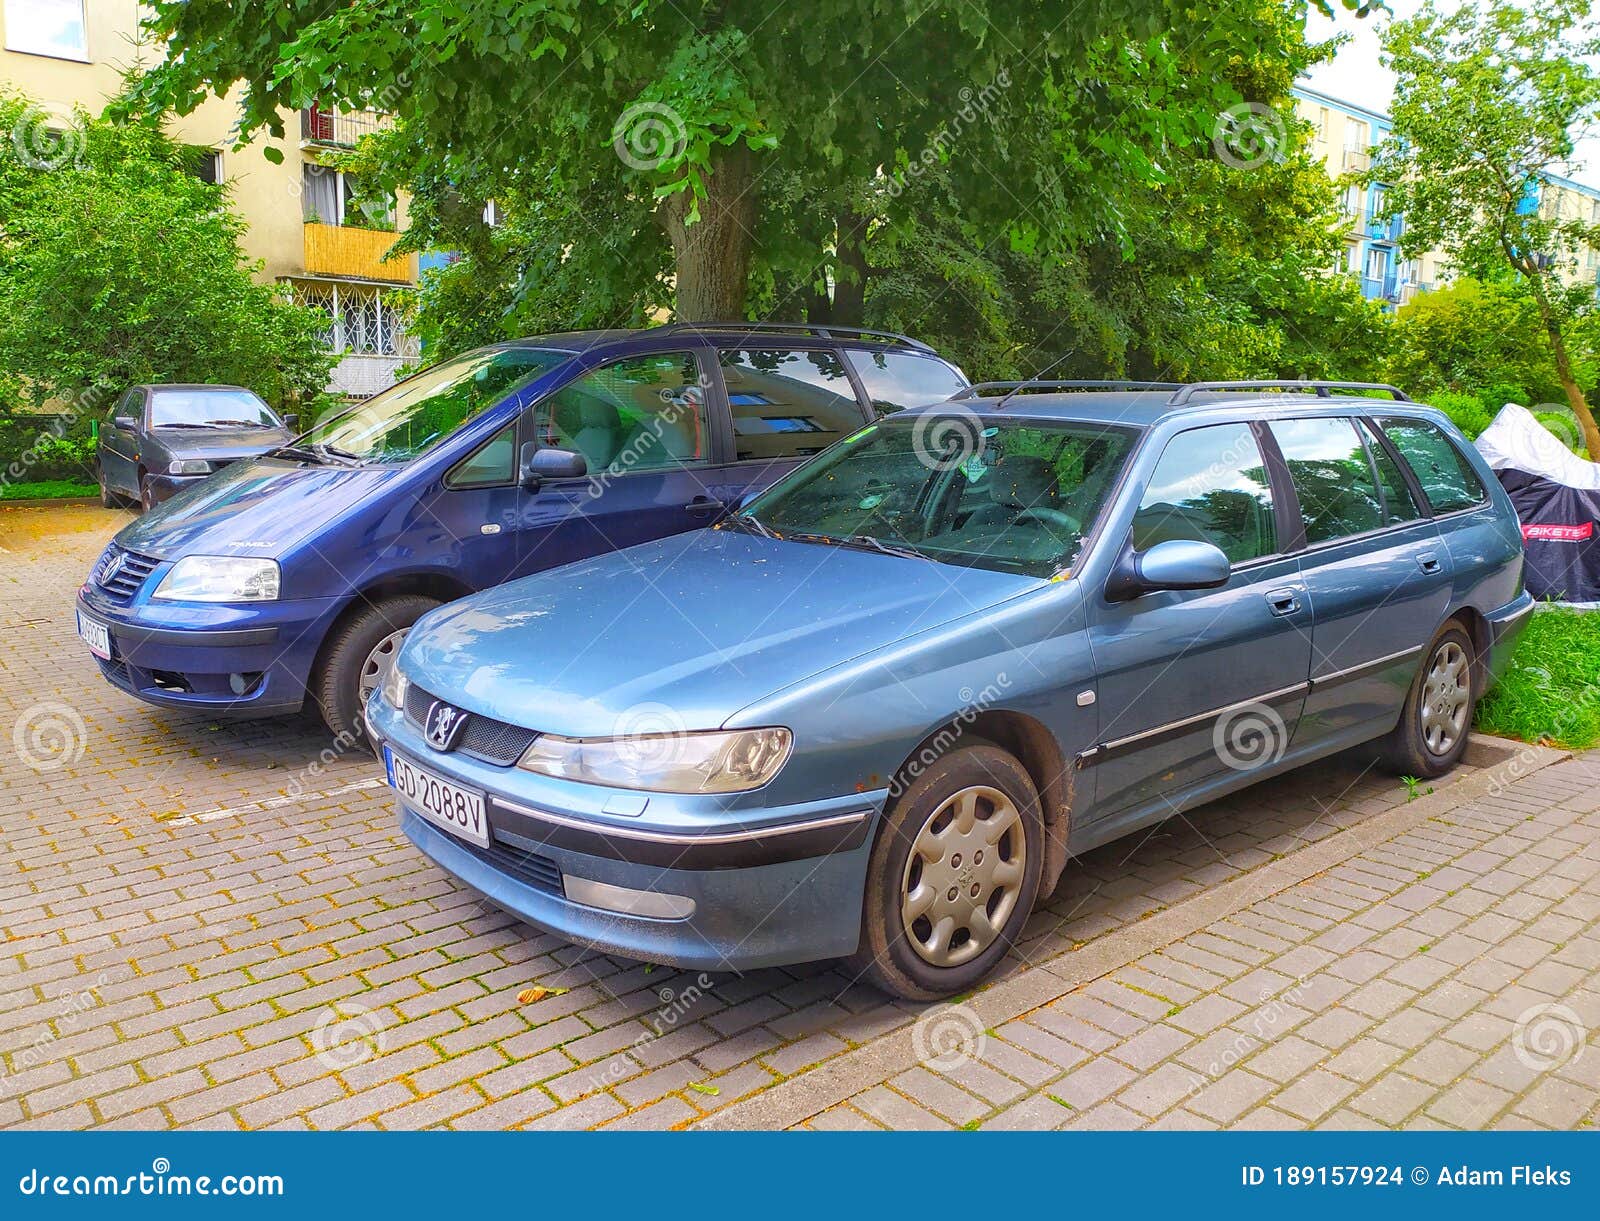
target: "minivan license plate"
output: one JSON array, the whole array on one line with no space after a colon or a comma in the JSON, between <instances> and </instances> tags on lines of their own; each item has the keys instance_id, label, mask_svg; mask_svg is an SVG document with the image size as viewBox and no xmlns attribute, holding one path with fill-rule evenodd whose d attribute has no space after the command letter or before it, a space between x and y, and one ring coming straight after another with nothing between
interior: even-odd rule
<instances>
[{"instance_id":1,"label":"minivan license plate","mask_svg":"<svg viewBox=\"0 0 1600 1221\"><path fill-rule=\"evenodd\" d=\"M385 745L384 754L388 782L409 806L428 820L449 832L481 847L488 848L490 841L483 794L450 782L415 764Z\"/></svg>"},{"instance_id":2,"label":"minivan license plate","mask_svg":"<svg viewBox=\"0 0 1600 1221\"><path fill-rule=\"evenodd\" d=\"M78 634L94 655L107 660L111 660L111 649L109 633L107 626L90 618L79 611L77 615Z\"/></svg>"}]
</instances>

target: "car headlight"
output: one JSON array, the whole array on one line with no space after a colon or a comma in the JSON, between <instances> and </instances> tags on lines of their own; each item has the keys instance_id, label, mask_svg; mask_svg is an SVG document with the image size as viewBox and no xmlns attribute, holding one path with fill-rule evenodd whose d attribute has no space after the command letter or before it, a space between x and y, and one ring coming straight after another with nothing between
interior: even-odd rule
<instances>
[{"instance_id":1,"label":"car headlight","mask_svg":"<svg viewBox=\"0 0 1600 1221\"><path fill-rule=\"evenodd\" d=\"M209 461L196 459L175 459L169 463L168 473L172 475L201 475L211 473L211 465Z\"/></svg>"},{"instance_id":2,"label":"car headlight","mask_svg":"<svg viewBox=\"0 0 1600 1221\"><path fill-rule=\"evenodd\" d=\"M743 730L652 734L609 738L577 739L545 734L533 741L517 764L520 768L540 774L610 787L669 793L696 794L741 792L761 787L774 777L789 758L793 736L785 727Z\"/></svg>"},{"instance_id":3,"label":"car headlight","mask_svg":"<svg viewBox=\"0 0 1600 1221\"><path fill-rule=\"evenodd\" d=\"M392 708L398 710L404 709L406 695L409 687L409 681L400 668L397 657L391 658L382 678L379 689L383 700Z\"/></svg>"},{"instance_id":4,"label":"car headlight","mask_svg":"<svg viewBox=\"0 0 1600 1221\"><path fill-rule=\"evenodd\" d=\"M152 597L162 599L205 602L254 602L278 599L280 589L280 570L277 562L269 559L238 557L188 556L178 561L162 581Z\"/></svg>"}]
</instances>

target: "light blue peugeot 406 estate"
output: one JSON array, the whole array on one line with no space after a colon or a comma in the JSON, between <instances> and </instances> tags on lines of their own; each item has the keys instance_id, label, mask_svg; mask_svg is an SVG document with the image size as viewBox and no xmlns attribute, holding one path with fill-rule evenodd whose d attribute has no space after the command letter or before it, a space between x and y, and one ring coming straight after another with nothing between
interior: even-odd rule
<instances>
[{"instance_id":1,"label":"light blue peugeot 406 estate","mask_svg":"<svg viewBox=\"0 0 1600 1221\"><path fill-rule=\"evenodd\" d=\"M611 953L698 969L738 969L841 956L892 995L923 1000L966 990L997 965L1039 898L1055 888L1068 857L1268 776L1370 740L1399 771L1426 778L1447 771L1463 754L1475 701L1503 666L1530 611L1518 523L1498 482L1444 416L1387 387L1324 383L991 385L874 423L839 441L716 525L521 579L435 610L421 620L368 706L407 836L433 861L527 922Z\"/></svg>"}]
</instances>

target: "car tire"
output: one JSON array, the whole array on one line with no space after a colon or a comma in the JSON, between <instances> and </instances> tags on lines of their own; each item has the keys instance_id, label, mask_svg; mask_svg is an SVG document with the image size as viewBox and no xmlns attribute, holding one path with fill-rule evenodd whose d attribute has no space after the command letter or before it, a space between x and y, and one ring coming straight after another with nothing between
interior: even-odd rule
<instances>
[{"instance_id":1,"label":"car tire","mask_svg":"<svg viewBox=\"0 0 1600 1221\"><path fill-rule=\"evenodd\" d=\"M137 502L139 513L147 513L155 507L155 503L147 474L140 470L137 479L138 494Z\"/></svg>"},{"instance_id":2,"label":"car tire","mask_svg":"<svg viewBox=\"0 0 1600 1221\"><path fill-rule=\"evenodd\" d=\"M123 503L122 498L112 490L107 480L106 472L101 464L96 462L96 470L101 506L108 509L121 507Z\"/></svg>"},{"instance_id":3,"label":"car tire","mask_svg":"<svg viewBox=\"0 0 1600 1221\"><path fill-rule=\"evenodd\" d=\"M1001 962L1032 911L1041 879L1044 849L1040 800L1029 774L1011 754L990 744L974 744L953 751L933 763L888 805L868 862L860 944L848 964L852 972L894 997L912 1001L935 1001L972 988Z\"/></svg>"},{"instance_id":4,"label":"car tire","mask_svg":"<svg viewBox=\"0 0 1600 1221\"><path fill-rule=\"evenodd\" d=\"M310 694L328 728L340 739L358 738L374 747L365 725L363 692L369 693L382 677L381 666L396 653L406 634L419 617L442 604L438 600L420 595L403 595L364 605L336 628L313 675Z\"/></svg>"},{"instance_id":5,"label":"car tire","mask_svg":"<svg viewBox=\"0 0 1600 1221\"><path fill-rule=\"evenodd\" d=\"M1465 751L1471 728L1476 692L1476 658L1471 638L1460 624L1452 620L1441 629L1422 654L1422 662L1412 683L1397 725L1381 742L1381 757L1386 768L1399 775L1426 778L1438 777L1456 766Z\"/></svg>"}]
</instances>

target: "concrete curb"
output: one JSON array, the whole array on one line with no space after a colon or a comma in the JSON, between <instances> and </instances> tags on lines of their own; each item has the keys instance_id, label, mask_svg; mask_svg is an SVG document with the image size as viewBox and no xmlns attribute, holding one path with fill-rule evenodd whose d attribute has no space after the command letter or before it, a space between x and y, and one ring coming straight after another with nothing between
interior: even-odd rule
<instances>
[{"instance_id":1,"label":"concrete curb","mask_svg":"<svg viewBox=\"0 0 1600 1221\"><path fill-rule=\"evenodd\" d=\"M1474 734L1465 760L1485 770L1355 825L1073 950L1065 949L1005 977L962 1003L989 1029L1021 1016L1116 970L1405 833L1441 814L1500 790L1572 755L1568 752ZM691 1127L712 1130L790 1128L918 1064L909 1014L907 1023L839 1057L711 1114Z\"/></svg>"}]
</instances>

